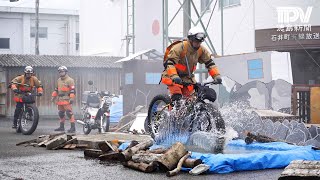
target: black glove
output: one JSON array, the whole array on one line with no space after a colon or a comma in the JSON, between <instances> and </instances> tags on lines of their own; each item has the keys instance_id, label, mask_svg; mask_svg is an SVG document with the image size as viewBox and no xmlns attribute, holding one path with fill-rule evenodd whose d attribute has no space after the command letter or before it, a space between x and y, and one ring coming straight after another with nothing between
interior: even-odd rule
<instances>
[{"instance_id":1,"label":"black glove","mask_svg":"<svg viewBox=\"0 0 320 180\"><path fill-rule=\"evenodd\" d=\"M18 92L19 94L19 90L17 89L13 89L13 92L17 94Z\"/></svg>"},{"instance_id":2,"label":"black glove","mask_svg":"<svg viewBox=\"0 0 320 180\"><path fill-rule=\"evenodd\" d=\"M222 79L220 75L218 75L213 78L216 84L222 84Z\"/></svg>"},{"instance_id":3,"label":"black glove","mask_svg":"<svg viewBox=\"0 0 320 180\"><path fill-rule=\"evenodd\" d=\"M179 84L182 85L182 79L180 77L176 77L172 79L175 84Z\"/></svg>"},{"instance_id":4,"label":"black glove","mask_svg":"<svg viewBox=\"0 0 320 180\"><path fill-rule=\"evenodd\" d=\"M42 96L44 94L42 92L38 92L38 96Z\"/></svg>"}]
</instances>

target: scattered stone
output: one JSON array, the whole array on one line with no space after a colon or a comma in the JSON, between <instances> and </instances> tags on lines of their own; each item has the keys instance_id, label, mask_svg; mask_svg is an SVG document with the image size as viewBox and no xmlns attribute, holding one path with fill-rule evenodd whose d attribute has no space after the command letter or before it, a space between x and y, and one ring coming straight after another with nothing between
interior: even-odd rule
<instances>
[{"instance_id":1,"label":"scattered stone","mask_svg":"<svg viewBox=\"0 0 320 180\"><path fill-rule=\"evenodd\" d=\"M266 134L265 135L271 136L273 134L274 128L274 124L269 118L268 120L264 122L264 126L263 129L265 129Z\"/></svg>"},{"instance_id":2,"label":"scattered stone","mask_svg":"<svg viewBox=\"0 0 320 180\"><path fill-rule=\"evenodd\" d=\"M288 135L285 140L287 142L297 144L305 142L305 136L303 132L299 129L295 129L292 134Z\"/></svg>"},{"instance_id":3,"label":"scattered stone","mask_svg":"<svg viewBox=\"0 0 320 180\"><path fill-rule=\"evenodd\" d=\"M299 123L297 126L297 128L301 130L305 133L306 139L307 140L311 139L311 136L308 129L307 128L304 123Z\"/></svg>"},{"instance_id":4,"label":"scattered stone","mask_svg":"<svg viewBox=\"0 0 320 180\"><path fill-rule=\"evenodd\" d=\"M282 124L280 124L276 131L272 136L274 139L283 140L285 140L287 136L289 129L288 127Z\"/></svg>"},{"instance_id":5,"label":"scattered stone","mask_svg":"<svg viewBox=\"0 0 320 180\"><path fill-rule=\"evenodd\" d=\"M311 139L316 137L318 135L317 128L316 126L312 125L310 125L312 126L308 129L311 136Z\"/></svg>"},{"instance_id":6,"label":"scattered stone","mask_svg":"<svg viewBox=\"0 0 320 180\"><path fill-rule=\"evenodd\" d=\"M198 175L205 172L210 169L210 166L205 164L200 164L198 165L191 170L190 169L189 174L196 175Z\"/></svg>"},{"instance_id":7,"label":"scattered stone","mask_svg":"<svg viewBox=\"0 0 320 180\"><path fill-rule=\"evenodd\" d=\"M320 142L314 139L309 139L311 140L307 140L304 144L305 146L310 145L316 147L320 147Z\"/></svg>"}]
</instances>

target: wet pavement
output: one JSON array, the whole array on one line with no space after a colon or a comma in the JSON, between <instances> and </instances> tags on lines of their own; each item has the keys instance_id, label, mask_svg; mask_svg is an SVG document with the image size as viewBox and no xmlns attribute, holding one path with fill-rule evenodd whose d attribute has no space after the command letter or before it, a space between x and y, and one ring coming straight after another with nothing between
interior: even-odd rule
<instances>
[{"instance_id":1,"label":"wet pavement","mask_svg":"<svg viewBox=\"0 0 320 180\"><path fill-rule=\"evenodd\" d=\"M41 119L37 129L33 134L28 136L14 133L16 132L11 128L11 122L6 118L0 118L0 180L27 179L53 179L58 180L62 179L69 180L75 179L80 180L93 179L114 179L121 180L134 179L145 180L156 179L162 180L166 178L165 173L157 172L158 173L147 174L129 169L124 167L118 163L105 163L101 164L98 160L86 160L83 155L83 151L77 150L46 150L45 148L37 147L32 147L16 146L15 144L19 142L32 139L43 134L51 134L55 132L52 130L58 126L58 121L53 119ZM212 179L224 179L228 180L233 179L239 180L256 179L278 179L283 169L272 169L274 170L251 171L231 173L229 174L217 174L193 176L183 172L170 179L197 179L201 180ZM77 125L78 134L82 134L82 130L80 125ZM67 121L66 127L68 130L69 124ZM94 135L97 132L93 131Z\"/></svg>"}]
</instances>

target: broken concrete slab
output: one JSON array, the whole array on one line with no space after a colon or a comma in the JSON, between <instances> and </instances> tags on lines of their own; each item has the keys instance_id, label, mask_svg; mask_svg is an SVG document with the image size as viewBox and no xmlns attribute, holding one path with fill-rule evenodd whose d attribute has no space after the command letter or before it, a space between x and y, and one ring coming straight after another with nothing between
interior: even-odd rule
<instances>
[{"instance_id":1,"label":"broken concrete slab","mask_svg":"<svg viewBox=\"0 0 320 180\"><path fill-rule=\"evenodd\" d=\"M279 178L279 180L296 179L320 179L320 161L316 161L298 160L294 160L286 167Z\"/></svg>"}]
</instances>

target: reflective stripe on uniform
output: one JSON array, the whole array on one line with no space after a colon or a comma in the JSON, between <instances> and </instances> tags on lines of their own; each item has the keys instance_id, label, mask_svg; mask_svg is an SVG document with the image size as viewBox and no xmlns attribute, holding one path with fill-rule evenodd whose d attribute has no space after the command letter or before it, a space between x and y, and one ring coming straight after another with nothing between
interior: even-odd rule
<instances>
[{"instance_id":1,"label":"reflective stripe on uniform","mask_svg":"<svg viewBox=\"0 0 320 180\"><path fill-rule=\"evenodd\" d=\"M219 71L217 67L213 67L213 68L209 70L209 74L213 77L219 74L220 74Z\"/></svg>"},{"instance_id":2,"label":"reflective stripe on uniform","mask_svg":"<svg viewBox=\"0 0 320 180\"><path fill-rule=\"evenodd\" d=\"M177 71L175 67L169 67L167 70L167 72L169 76L176 75L177 73Z\"/></svg>"}]
</instances>

